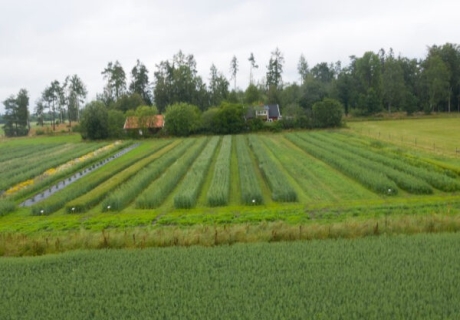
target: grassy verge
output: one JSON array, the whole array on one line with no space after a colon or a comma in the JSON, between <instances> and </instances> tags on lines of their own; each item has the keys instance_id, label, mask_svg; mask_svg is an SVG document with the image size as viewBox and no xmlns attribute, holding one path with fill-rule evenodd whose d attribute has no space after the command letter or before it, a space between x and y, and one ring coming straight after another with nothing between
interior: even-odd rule
<instances>
[{"instance_id":1,"label":"grassy verge","mask_svg":"<svg viewBox=\"0 0 460 320\"><path fill-rule=\"evenodd\" d=\"M237 243L268 242L322 239L355 238L384 235L454 232L460 232L460 215L451 213L460 211L460 204L456 203L445 207L427 206L423 208L396 207L374 208L372 214L353 216L359 209L352 210L348 213L325 211L310 212L310 218L298 221L295 210L287 210L283 212L266 210L264 220L254 218L261 213L248 210L240 212L240 223L219 223L215 220L207 223L203 220L191 226L150 225L153 214L147 213L133 217L127 214L114 216L104 215L83 220L74 217L65 221L57 216L52 223L57 231L16 232L0 232L0 255L11 256L38 255L63 252L72 250L108 248L133 248L187 246L197 245L204 246L227 245ZM338 214L344 215L342 220L334 219ZM183 217L193 219L195 213ZM285 214L285 222L278 219ZM134 227L136 223L142 224L144 227ZM70 230L65 230L71 226L71 219L74 227ZM227 215L235 217L235 212Z\"/></svg>"}]
</instances>

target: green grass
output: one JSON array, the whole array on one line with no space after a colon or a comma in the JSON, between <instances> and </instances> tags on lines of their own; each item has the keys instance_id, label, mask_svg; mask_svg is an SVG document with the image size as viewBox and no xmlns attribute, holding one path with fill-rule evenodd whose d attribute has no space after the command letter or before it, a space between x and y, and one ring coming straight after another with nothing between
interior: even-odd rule
<instances>
[{"instance_id":1,"label":"green grass","mask_svg":"<svg viewBox=\"0 0 460 320\"><path fill-rule=\"evenodd\" d=\"M139 160L117 174L113 174L110 178L98 185L89 192L73 200L66 204L66 209L67 213L80 213L88 210L103 200L110 192L114 190L120 185L127 181L134 175L161 156L161 149L171 142L167 140L160 141L154 144L149 146L149 150L146 157ZM125 157L125 161L130 158L129 152Z\"/></svg>"},{"instance_id":2,"label":"green grass","mask_svg":"<svg viewBox=\"0 0 460 320\"><path fill-rule=\"evenodd\" d=\"M222 226L222 228L244 224L256 224L281 222L292 225L300 224L309 228L319 225L331 226L335 223L341 223L338 234L353 237L365 234L378 223L379 230L383 230L382 219L398 219L402 216L412 217L427 217L431 214L456 217L460 212L460 191L433 188L433 194L413 194L410 188L403 185L413 179L427 180L428 175L417 172L427 172L434 177L441 175L459 184L460 158L449 157L417 149L408 148L372 138L350 129L317 132L265 133L256 136L244 135L232 137L231 149L225 165L229 172L228 202L225 206L211 207L207 200L208 192L213 191L212 181L223 142L209 158L208 168L189 183L197 186L194 196L197 200L195 207L187 210L174 208L174 200L204 145L205 137L183 139L189 147L180 152L175 148L167 152L147 166L138 164L160 140L143 140L141 147L132 151L126 159L122 159L79 180L64 193L53 195L45 204L54 205L50 216L30 217L30 208L17 208L23 196L11 197L0 211L0 236L9 232L31 235L52 232L74 232L78 230L101 230L108 228L123 231L138 227L149 229L149 225L161 229L170 226L181 228ZM259 141L263 152L296 193L298 198L298 203L281 203L272 200L273 186L266 176L263 166L260 162L261 153L249 148L248 139ZM386 178L399 184L399 193L390 197L384 190L377 191L330 161L340 161L344 166L352 164L357 175L369 176L364 171L377 175L385 166ZM91 201L87 211L76 217L67 216L62 207L88 192L86 198ZM120 200L120 211L101 213L101 205L94 205L108 195ZM0 151L31 147L36 139L29 139L27 144L22 143L5 146L0 143ZM441 222L442 227L433 229L443 231L457 228L456 222ZM403 228L386 229L385 233L402 232L411 232L409 223ZM136 207L137 202L154 199L154 204L147 207ZM349 229L348 222L358 220L362 229ZM132 166L137 168L126 171L121 180L115 179L116 174ZM57 148L65 142L60 138L47 144ZM420 232L432 230L417 219L414 229L421 223ZM33 240L16 243L17 246L33 245ZM201 240L193 238L182 242L200 244ZM324 155L315 157L313 149ZM293 239L288 232L283 240ZM261 235L259 240L264 241L270 238ZM430 119L435 122L449 119ZM44 181L41 190L50 182ZM292 143L292 137L301 144ZM322 237L313 231L314 237ZM96 189L101 184L107 187ZM367 221L376 221L373 226ZM405 167L413 168L409 173ZM242 239L235 234L234 239ZM244 186L250 181L251 186ZM43 137L47 139L58 137Z\"/></svg>"},{"instance_id":3,"label":"green grass","mask_svg":"<svg viewBox=\"0 0 460 320\"><path fill-rule=\"evenodd\" d=\"M230 189L230 173L231 169L230 165L231 161L232 143L232 138L229 134L223 138L221 146L214 169L211 186L208 191L207 196L207 200L210 206L224 206L228 204L229 195Z\"/></svg>"},{"instance_id":4,"label":"green grass","mask_svg":"<svg viewBox=\"0 0 460 320\"><path fill-rule=\"evenodd\" d=\"M451 118L427 119L387 120L383 121L350 122L346 125L351 128L354 132L399 145L411 148L416 148L432 152L432 151L451 156L460 156L460 153L456 154L456 150L460 151L460 132L458 129L460 126L460 117L453 117Z\"/></svg>"},{"instance_id":5,"label":"green grass","mask_svg":"<svg viewBox=\"0 0 460 320\"><path fill-rule=\"evenodd\" d=\"M78 132L74 134L67 134L51 136L42 136L26 137L8 138L0 139L0 149L5 146L26 146L32 144L45 144L68 143L77 143L82 142L81 136Z\"/></svg>"},{"instance_id":6,"label":"green grass","mask_svg":"<svg viewBox=\"0 0 460 320\"><path fill-rule=\"evenodd\" d=\"M174 204L176 208L191 208L195 206L200 191L207 174L208 170L211 163L220 139L220 138L216 136L211 138L198 157L190 167L174 197Z\"/></svg>"},{"instance_id":7,"label":"green grass","mask_svg":"<svg viewBox=\"0 0 460 320\"><path fill-rule=\"evenodd\" d=\"M336 240L224 246L209 248L198 247L138 250L103 250L95 252L82 251L36 258L0 259L0 273L3 280L0 295L0 319L35 319L39 318L82 319L148 319L411 319L455 319L460 312L459 267L460 234L455 234L384 237L353 240ZM111 244L111 234L107 231L99 236L101 248ZM126 238L132 243L142 243L145 239L127 234ZM60 242L48 242L48 246L59 247ZM159 234L166 241L175 241ZM247 232L248 228L242 226L241 232ZM28 304L24 308L24 298Z\"/></svg>"}]
</instances>

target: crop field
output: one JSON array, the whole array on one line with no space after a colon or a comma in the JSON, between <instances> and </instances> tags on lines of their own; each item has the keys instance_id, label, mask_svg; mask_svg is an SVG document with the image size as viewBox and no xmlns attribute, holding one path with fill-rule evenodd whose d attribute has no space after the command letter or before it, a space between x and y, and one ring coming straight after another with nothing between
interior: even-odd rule
<instances>
[{"instance_id":1,"label":"crop field","mask_svg":"<svg viewBox=\"0 0 460 320\"><path fill-rule=\"evenodd\" d=\"M460 312L460 276L460 233L434 234L371 237L360 239L319 240L285 243L239 244L206 248L197 246L186 248L160 248L140 250L114 250L80 251L48 256L0 259L0 319L9 319L237 319L457 319Z\"/></svg>"},{"instance_id":2,"label":"crop field","mask_svg":"<svg viewBox=\"0 0 460 320\"><path fill-rule=\"evenodd\" d=\"M423 153L361 135L354 130L336 130L332 131L303 131L275 134L271 133L217 137L197 137L182 139L141 140L136 148L106 163L114 152L134 144L128 140L122 143L84 143L53 137L46 143L43 138L0 143L0 184L3 194L0 200L1 232L86 229L97 230L113 227L153 225L161 226L241 223L283 220L290 223L308 223L313 220L340 220L348 217L407 211L429 211L428 207L439 206L448 211L456 209L460 203L460 161L454 158L441 158L436 154ZM77 175L78 181L66 184Z\"/></svg>"}]
</instances>

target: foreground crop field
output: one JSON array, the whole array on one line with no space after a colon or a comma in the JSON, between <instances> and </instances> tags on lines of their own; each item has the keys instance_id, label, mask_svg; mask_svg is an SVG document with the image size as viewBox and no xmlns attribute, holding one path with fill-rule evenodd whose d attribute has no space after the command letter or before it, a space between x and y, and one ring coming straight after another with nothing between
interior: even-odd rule
<instances>
[{"instance_id":1,"label":"foreground crop field","mask_svg":"<svg viewBox=\"0 0 460 320\"><path fill-rule=\"evenodd\" d=\"M264 244L241 244L211 248L200 247L134 250L81 251L35 258L18 258L0 259L0 319L250 319L456 319L460 313L460 277L460 234L447 234L364 238L356 240L333 240Z\"/></svg>"}]
</instances>

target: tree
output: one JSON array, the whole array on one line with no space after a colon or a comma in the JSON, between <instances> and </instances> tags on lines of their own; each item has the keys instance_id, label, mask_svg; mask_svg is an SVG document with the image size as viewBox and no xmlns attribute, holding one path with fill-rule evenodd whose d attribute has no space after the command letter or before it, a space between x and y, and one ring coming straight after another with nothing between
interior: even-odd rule
<instances>
[{"instance_id":1,"label":"tree","mask_svg":"<svg viewBox=\"0 0 460 320\"><path fill-rule=\"evenodd\" d=\"M238 70L238 61L236 57L237 56L233 56L230 66L231 78L232 79L234 80L234 89L236 92L236 77Z\"/></svg>"},{"instance_id":2,"label":"tree","mask_svg":"<svg viewBox=\"0 0 460 320\"><path fill-rule=\"evenodd\" d=\"M253 69L257 69L258 67L258 65L256 64L254 56L252 52L251 52L250 56L248 60L249 62L250 60L250 78L249 80L250 84L253 84Z\"/></svg>"},{"instance_id":3,"label":"tree","mask_svg":"<svg viewBox=\"0 0 460 320\"><path fill-rule=\"evenodd\" d=\"M42 126L43 128L44 122L43 124L44 118L44 114L45 106L42 99L38 99L36 103L35 110L35 115L37 116L38 120L38 124Z\"/></svg>"},{"instance_id":4,"label":"tree","mask_svg":"<svg viewBox=\"0 0 460 320\"><path fill-rule=\"evenodd\" d=\"M185 103L178 103L169 106L166 108L165 119L165 128L168 133L172 135L179 136L187 136L196 131L200 126L200 110L196 106Z\"/></svg>"},{"instance_id":5,"label":"tree","mask_svg":"<svg viewBox=\"0 0 460 320\"><path fill-rule=\"evenodd\" d=\"M42 100L50 111L52 115L52 121L53 131L55 131L55 122L56 108L60 109L64 101L64 97L62 88L60 85L59 81L55 80L42 92Z\"/></svg>"},{"instance_id":6,"label":"tree","mask_svg":"<svg viewBox=\"0 0 460 320\"><path fill-rule=\"evenodd\" d=\"M301 107L296 103L292 103L287 105L283 110L283 118L279 121L283 128L287 129L294 128L311 128L311 122L307 115L306 110Z\"/></svg>"},{"instance_id":7,"label":"tree","mask_svg":"<svg viewBox=\"0 0 460 320\"><path fill-rule=\"evenodd\" d=\"M448 43L444 45L440 46L435 46L429 47L428 58L433 55L436 55L440 57L446 65L449 72L449 85L446 99L447 103L447 109L450 113L452 104L457 104L458 107L460 107L460 45Z\"/></svg>"},{"instance_id":8,"label":"tree","mask_svg":"<svg viewBox=\"0 0 460 320\"><path fill-rule=\"evenodd\" d=\"M139 128L142 132L147 134L148 130L149 122L153 120L155 123L155 117L158 113L158 111L156 107L152 106L140 106L135 110L135 115L137 118Z\"/></svg>"},{"instance_id":9,"label":"tree","mask_svg":"<svg viewBox=\"0 0 460 320\"><path fill-rule=\"evenodd\" d=\"M251 82L245 92L244 99L245 103L248 105L252 105L261 102L262 98L261 93L257 87L253 84Z\"/></svg>"},{"instance_id":10,"label":"tree","mask_svg":"<svg viewBox=\"0 0 460 320\"><path fill-rule=\"evenodd\" d=\"M441 58L436 55L432 55L427 58L423 64L424 70L423 68L422 77L428 94L429 100L429 111L434 111L434 107L437 106L440 101L445 101L448 96L449 88L449 77L450 77L448 68Z\"/></svg>"},{"instance_id":11,"label":"tree","mask_svg":"<svg viewBox=\"0 0 460 320\"><path fill-rule=\"evenodd\" d=\"M6 136L20 136L27 135L30 129L28 120L29 118L28 108L29 100L28 93L26 89L21 89L17 95L17 96L12 95L2 102L5 108L5 113L3 117L5 123L3 127Z\"/></svg>"},{"instance_id":12,"label":"tree","mask_svg":"<svg viewBox=\"0 0 460 320\"><path fill-rule=\"evenodd\" d=\"M316 65L311 69L311 73L314 79L315 79L324 83L331 83L334 78L335 74L335 70L333 64L329 64L329 65L325 62L323 62Z\"/></svg>"},{"instance_id":13,"label":"tree","mask_svg":"<svg viewBox=\"0 0 460 320\"><path fill-rule=\"evenodd\" d=\"M302 54L301 54L297 67L300 77L300 84L302 85L304 82L306 78L309 73L309 67L304 55Z\"/></svg>"},{"instance_id":14,"label":"tree","mask_svg":"<svg viewBox=\"0 0 460 320\"><path fill-rule=\"evenodd\" d=\"M382 67L380 59L378 55L372 52L367 52L360 58L355 58L352 62L353 66L352 70L353 72L353 76L358 80L359 88L360 93L365 94L369 88L373 88L379 96L381 91L381 81Z\"/></svg>"},{"instance_id":15,"label":"tree","mask_svg":"<svg viewBox=\"0 0 460 320\"><path fill-rule=\"evenodd\" d=\"M401 106L405 97L406 88L405 87L403 70L399 61L393 57L393 52L390 48L390 52L385 61L385 65L382 77L383 97L388 107L388 111L390 114L392 105L397 104Z\"/></svg>"},{"instance_id":16,"label":"tree","mask_svg":"<svg viewBox=\"0 0 460 320\"><path fill-rule=\"evenodd\" d=\"M150 91L149 82L148 71L144 64L143 65L138 59L136 66L132 69L131 74L132 79L129 88L131 93L136 93L140 95L147 105L152 105L152 99Z\"/></svg>"},{"instance_id":17,"label":"tree","mask_svg":"<svg viewBox=\"0 0 460 320\"><path fill-rule=\"evenodd\" d=\"M319 102L316 102L313 106L313 120L314 126L318 128L337 127L341 125L343 113L343 107L340 102L334 99L326 98Z\"/></svg>"},{"instance_id":18,"label":"tree","mask_svg":"<svg viewBox=\"0 0 460 320\"><path fill-rule=\"evenodd\" d=\"M214 133L221 134L234 134L241 133L245 127L244 110L242 104L234 104L223 102L220 106L218 111L213 121L214 125Z\"/></svg>"},{"instance_id":19,"label":"tree","mask_svg":"<svg viewBox=\"0 0 460 320\"><path fill-rule=\"evenodd\" d=\"M109 128L108 113L107 109L103 103L99 101L93 101L86 105L82 113L80 124L81 130L81 134L83 139L97 140L102 139L107 139L109 136Z\"/></svg>"},{"instance_id":20,"label":"tree","mask_svg":"<svg viewBox=\"0 0 460 320\"><path fill-rule=\"evenodd\" d=\"M277 47L271 54L271 57L267 66L266 81L267 88L273 87L279 89L282 84L282 75L283 71L284 59L283 55Z\"/></svg>"},{"instance_id":21,"label":"tree","mask_svg":"<svg viewBox=\"0 0 460 320\"><path fill-rule=\"evenodd\" d=\"M101 73L103 77L107 82L106 86L106 90L112 100L115 101L126 91L126 76L124 71L122 67L117 60L114 65L111 61L107 66Z\"/></svg>"},{"instance_id":22,"label":"tree","mask_svg":"<svg viewBox=\"0 0 460 320\"><path fill-rule=\"evenodd\" d=\"M133 93L131 94L123 94L116 102L112 104L112 108L116 110L119 110L125 113L129 110L134 110L138 107L142 105L145 105L146 103L138 93Z\"/></svg>"},{"instance_id":23,"label":"tree","mask_svg":"<svg viewBox=\"0 0 460 320\"><path fill-rule=\"evenodd\" d=\"M228 89L229 83L223 74L218 71L213 63L210 70L209 87L209 97L211 106L218 106L222 101L227 99L229 93Z\"/></svg>"},{"instance_id":24,"label":"tree","mask_svg":"<svg viewBox=\"0 0 460 320\"><path fill-rule=\"evenodd\" d=\"M201 115L201 128L203 132L208 133L214 133L218 131L217 125L215 120L217 117L218 112L219 114L219 108L217 107L212 107L204 111Z\"/></svg>"},{"instance_id":25,"label":"tree","mask_svg":"<svg viewBox=\"0 0 460 320\"><path fill-rule=\"evenodd\" d=\"M108 138L115 139L120 139L125 138L126 134L123 128L126 118L122 111L116 110L108 110L107 114L108 120L108 129L107 127L108 134Z\"/></svg>"},{"instance_id":26,"label":"tree","mask_svg":"<svg viewBox=\"0 0 460 320\"><path fill-rule=\"evenodd\" d=\"M71 120L79 120L80 110L80 105L83 104L85 99L87 95L87 91L85 86L81 79L75 74L72 77L68 76L66 77L63 88L64 96L65 101L67 105L67 109L69 124L71 127Z\"/></svg>"},{"instance_id":27,"label":"tree","mask_svg":"<svg viewBox=\"0 0 460 320\"><path fill-rule=\"evenodd\" d=\"M196 63L193 55L186 55L180 51L174 56L172 61L162 61L160 64L156 65L157 69L154 73L154 96L155 104L161 113L167 106L181 102L200 106L203 111L209 107L209 99L207 96L206 86L201 78L197 74Z\"/></svg>"}]
</instances>

